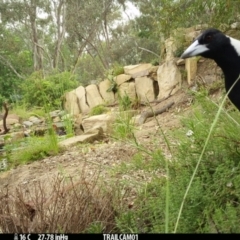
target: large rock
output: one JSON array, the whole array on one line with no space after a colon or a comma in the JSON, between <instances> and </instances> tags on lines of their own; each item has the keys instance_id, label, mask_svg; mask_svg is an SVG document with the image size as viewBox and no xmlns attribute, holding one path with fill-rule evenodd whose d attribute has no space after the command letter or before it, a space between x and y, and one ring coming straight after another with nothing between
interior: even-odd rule
<instances>
[{"instance_id":1,"label":"large rock","mask_svg":"<svg viewBox=\"0 0 240 240\"><path fill-rule=\"evenodd\" d=\"M109 80L105 80L99 83L99 91L102 97L106 103L113 103L115 99L114 98L114 93L112 91L108 91L108 90L111 86L111 82Z\"/></svg>"},{"instance_id":2,"label":"large rock","mask_svg":"<svg viewBox=\"0 0 240 240\"><path fill-rule=\"evenodd\" d=\"M136 99L136 95L135 82L126 82L122 84L119 87L119 91L118 91L121 97L125 96L126 94L131 100L135 100Z\"/></svg>"},{"instance_id":3,"label":"large rock","mask_svg":"<svg viewBox=\"0 0 240 240\"><path fill-rule=\"evenodd\" d=\"M173 38L171 37L165 40L165 50L166 52L165 61L169 61L175 58L174 54L177 49L176 43L175 42Z\"/></svg>"},{"instance_id":4,"label":"large rock","mask_svg":"<svg viewBox=\"0 0 240 240\"><path fill-rule=\"evenodd\" d=\"M240 22L234 22L236 23L232 23L231 26L232 29L238 29L239 31L240 27Z\"/></svg>"},{"instance_id":5,"label":"large rock","mask_svg":"<svg viewBox=\"0 0 240 240\"><path fill-rule=\"evenodd\" d=\"M105 133L110 133L112 129L112 125L115 119L116 118L112 115L114 114L104 114L100 115L92 116L91 117L83 119L82 124L85 133L91 129L95 129L101 127Z\"/></svg>"},{"instance_id":6,"label":"large rock","mask_svg":"<svg viewBox=\"0 0 240 240\"><path fill-rule=\"evenodd\" d=\"M125 82L129 81L131 79L131 75L123 74L121 74L117 76L114 78L114 80L117 84L118 86Z\"/></svg>"},{"instance_id":7,"label":"large rock","mask_svg":"<svg viewBox=\"0 0 240 240\"><path fill-rule=\"evenodd\" d=\"M142 101L146 101L146 102L150 101L150 102L154 100L155 98L154 91L154 87L153 80L147 77L140 77L135 79L135 83L136 91L138 98L139 99Z\"/></svg>"},{"instance_id":8,"label":"large rock","mask_svg":"<svg viewBox=\"0 0 240 240\"><path fill-rule=\"evenodd\" d=\"M179 59L176 61L176 65L179 66L184 65L185 64L185 60L183 59Z\"/></svg>"},{"instance_id":9,"label":"large rock","mask_svg":"<svg viewBox=\"0 0 240 240\"><path fill-rule=\"evenodd\" d=\"M125 66L124 69L124 73L128 75L131 75L132 78L140 77L149 75L150 72L152 67L152 64L148 64L150 63L146 64L142 64L134 65Z\"/></svg>"},{"instance_id":10,"label":"large rock","mask_svg":"<svg viewBox=\"0 0 240 240\"><path fill-rule=\"evenodd\" d=\"M86 92L87 102L90 108L92 108L98 105L100 105L104 103L103 99L100 94L98 90L98 89L97 85L93 84L90 84L92 85L88 85L85 89L86 89Z\"/></svg>"},{"instance_id":11,"label":"large rock","mask_svg":"<svg viewBox=\"0 0 240 240\"><path fill-rule=\"evenodd\" d=\"M15 132L9 133L6 135L1 135L0 138L0 145L3 146L6 144L12 143L20 140L24 138L25 136L24 137L24 132L22 131L18 132ZM7 135L7 139L6 137Z\"/></svg>"},{"instance_id":12,"label":"large rock","mask_svg":"<svg viewBox=\"0 0 240 240\"><path fill-rule=\"evenodd\" d=\"M7 119L6 117L6 122L7 126L14 125L14 124L18 124L20 120L19 116L15 114L8 114ZM3 117L3 114L0 121L0 125L2 129L3 123L3 119L2 121Z\"/></svg>"},{"instance_id":13,"label":"large rock","mask_svg":"<svg viewBox=\"0 0 240 240\"><path fill-rule=\"evenodd\" d=\"M89 110L89 105L87 103L86 96L86 92L84 87L83 86L79 86L76 90L75 88L75 93L78 99L79 106L82 113L88 113L90 109Z\"/></svg>"},{"instance_id":14,"label":"large rock","mask_svg":"<svg viewBox=\"0 0 240 240\"><path fill-rule=\"evenodd\" d=\"M195 79L197 71L197 57L192 57L194 58L189 58L184 61L186 61L185 66L187 73L187 80L189 85L191 86L193 84L193 80Z\"/></svg>"},{"instance_id":15,"label":"large rock","mask_svg":"<svg viewBox=\"0 0 240 240\"><path fill-rule=\"evenodd\" d=\"M91 143L97 140L98 140L102 139L104 135L103 134L103 130L100 128L96 129L91 133L77 136L66 139L60 142L59 141L59 146L65 148L67 148L75 145L81 143Z\"/></svg>"},{"instance_id":16,"label":"large rock","mask_svg":"<svg viewBox=\"0 0 240 240\"><path fill-rule=\"evenodd\" d=\"M77 115L81 112L80 111L78 103L78 99L76 95L75 90L74 90L70 92L68 92L65 94L65 98L64 109L68 112L73 115Z\"/></svg>"},{"instance_id":17,"label":"large rock","mask_svg":"<svg viewBox=\"0 0 240 240\"><path fill-rule=\"evenodd\" d=\"M169 96L170 93L173 94L178 90L181 83L181 75L180 71L177 67L173 59L172 61L168 61L163 64L160 66L159 66L157 74L158 74L158 78L159 92L158 99L161 99L165 97Z\"/></svg>"},{"instance_id":18,"label":"large rock","mask_svg":"<svg viewBox=\"0 0 240 240\"><path fill-rule=\"evenodd\" d=\"M35 125L37 125L43 122L45 120L43 119L39 119L39 118L35 116L31 116L30 118L29 116L29 121L33 123Z\"/></svg>"},{"instance_id":19,"label":"large rock","mask_svg":"<svg viewBox=\"0 0 240 240\"><path fill-rule=\"evenodd\" d=\"M194 40L200 35L201 31L200 30L198 31L187 32L185 35L185 41L188 43L192 42Z\"/></svg>"},{"instance_id":20,"label":"large rock","mask_svg":"<svg viewBox=\"0 0 240 240\"><path fill-rule=\"evenodd\" d=\"M154 80L157 81L157 71L159 66L152 66L149 72L149 77Z\"/></svg>"}]
</instances>

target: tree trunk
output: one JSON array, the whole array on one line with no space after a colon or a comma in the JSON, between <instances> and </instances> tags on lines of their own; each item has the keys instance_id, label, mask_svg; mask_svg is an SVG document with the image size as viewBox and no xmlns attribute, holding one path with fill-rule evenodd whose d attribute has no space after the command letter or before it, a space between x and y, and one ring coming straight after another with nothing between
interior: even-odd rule
<instances>
[{"instance_id":1,"label":"tree trunk","mask_svg":"<svg viewBox=\"0 0 240 240\"><path fill-rule=\"evenodd\" d=\"M34 71L38 71L43 69L43 61L42 57L41 48L39 47L37 30L36 23L36 8L37 10L36 4L34 0L31 0L29 8L29 13L30 21L32 32L33 51L34 69Z\"/></svg>"},{"instance_id":2,"label":"tree trunk","mask_svg":"<svg viewBox=\"0 0 240 240\"><path fill-rule=\"evenodd\" d=\"M55 8L57 8L56 10L57 28L57 34L56 45L54 53L53 66L54 68L58 68L60 55L61 47L64 38L65 32L65 27L66 29L65 23L66 11L65 0L60 0L59 5Z\"/></svg>"}]
</instances>

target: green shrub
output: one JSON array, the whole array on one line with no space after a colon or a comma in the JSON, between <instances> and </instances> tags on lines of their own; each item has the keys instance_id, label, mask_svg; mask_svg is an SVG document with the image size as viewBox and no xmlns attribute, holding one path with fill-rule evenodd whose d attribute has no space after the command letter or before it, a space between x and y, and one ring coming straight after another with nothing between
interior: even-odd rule
<instances>
[{"instance_id":1,"label":"green shrub","mask_svg":"<svg viewBox=\"0 0 240 240\"><path fill-rule=\"evenodd\" d=\"M123 66L117 63L116 62L113 66L112 70L113 74L113 76L117 76L121 74L124 74L124 70Z\"/></svg>"},{"instance_id":2,"label":"green shrub","mask_svg":"<svg viewBox=\"0 0 240 240\"><path fill-rule=\"evenodd\" d=\"M131 109L132 102L130 98L127 94L125 94L122 96L119 94L118 93L119 108L122 112L123 111Z\"/></svg>"},{"instance_id":3,"label":"green shrub","mask_svg":"<svg viewBox=\"0 0 240 240\"><path fill-rule=\"evenodd\" d=\"M93 107L90 112L89 114L90 116L103 114L103 113L107 112L107 108L103 105L98 105L94 107Z\"/></svg>"},{"instance_id":4,"label":"green shrub","mask_svg":"<svg viewBox=\"0 0 240 240\"><path fill-rule=\"evenodd\" d=\"M201 154L212 123L218 109L205 95L199 95L196 100L197 107L193 110L192 114L182 120L183 124L182 128L172 133L174 152L173 157L170 162L161 152L161 149L155 148L157 150L151 151L147 147L137 146L142 156L142 160L138 162L138 167L145 173L151 169L150 163L155 162L150 180L142 186L141 183L133 185L137 190L140 186L133 208L122 211L117 219L117 225L121 232L136 232L153 233L166 232L166 224L170 233L174 231L181 204L188 185ZM240 214L240 164L239 137L240 133L238 120L239 118L239 112L233 111L229 113L224 111L219 118L210 140L186 198L178 225L177 232L186 233L209 233L213 232L224 233L232 233L240 232L239 218ZM154 168L162 172L162 176L158 176L154 174ZM134 162L127 167L134 169L136 165ZM166 195L167 189L169 194L167 202ZM168 203L168 216L165 210ZM126 183L131 186L132 182ZM169 163L166 168L166 161ZM124 172L130 172L125 169Z\"/></svg>"},{"instance_id":5,"label":"green shrub","mask_svg":"<svg viewBox=\"0 0 240 240\"><path fill-rule=\"evenodd\" d=\"M52 74L46 77L47 78L42 78L41 72L35 72L27 79L26 79L22 86L23 94L23 99L25 103L26 103L28 107L37 106L41 107L45 106L49 109L58 108L61 106L62 98L63 94L67 91L74 89L78 86L75 76L71 75L71 73L67 72L58 73Z\"/></svg>"}]
</instances>

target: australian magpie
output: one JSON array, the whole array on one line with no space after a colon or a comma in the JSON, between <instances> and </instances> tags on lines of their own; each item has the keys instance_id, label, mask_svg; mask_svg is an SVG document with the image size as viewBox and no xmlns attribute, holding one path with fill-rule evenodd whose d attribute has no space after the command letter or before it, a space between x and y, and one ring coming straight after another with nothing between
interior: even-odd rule
<instances>
[{"instance_id":1,"label":"australian magpie","mask_svg":"<svg viewBox=\"0 0 240 240\"><path fill-rule=\"evenodd\" d=\"M230 37L224 34L220 31L216 29L211 28L206 30L199 36L195 40L184 52L180 58L187 58L195 56L204 56L202 57L213 59L222 70L224 74L225 78L225 87L227 91L228 91L234 82L239 78L240 74L240 41L236 39ZM240 78L236 84L230 92L229 94L229 98L234 105L240 110Z\"/></svg>"}]
</instances>

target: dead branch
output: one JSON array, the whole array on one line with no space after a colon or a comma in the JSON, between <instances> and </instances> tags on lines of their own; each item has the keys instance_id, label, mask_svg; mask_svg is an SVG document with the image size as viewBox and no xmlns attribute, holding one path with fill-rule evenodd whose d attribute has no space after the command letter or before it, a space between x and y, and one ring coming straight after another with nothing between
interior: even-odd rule
<instances>
[{"instance_id":1,"label":"dead branch","mask_svg":"<svg viewBox=\"0 0 240 240\"><path fill-rule=\"evenodd\" d=\"M3 107L5 111L3 118L3 129L4 127L3 132L0 133L0 135L3 135L9 132L10 129L7 128L6 121L6 117L7 119L9 108L8 110L7 104L5 101L3 104Z\"/></svg>"},{"instance_id":2,"label":"dead branch","mask_svg":"<svg viewBox=\"0 0 240 240\"><path fill-rule=\"evenodd\" d=\"M161 114L166 111L173 105L174 105L174 102L171 102L164 107L160 109L155 111L150 111L152 110L145 112L143 112L140 117L138 122L140 125L144 123L145 122L147 118L152 117L155 115L155 116Z\"/></svg>"}]
</instances>

